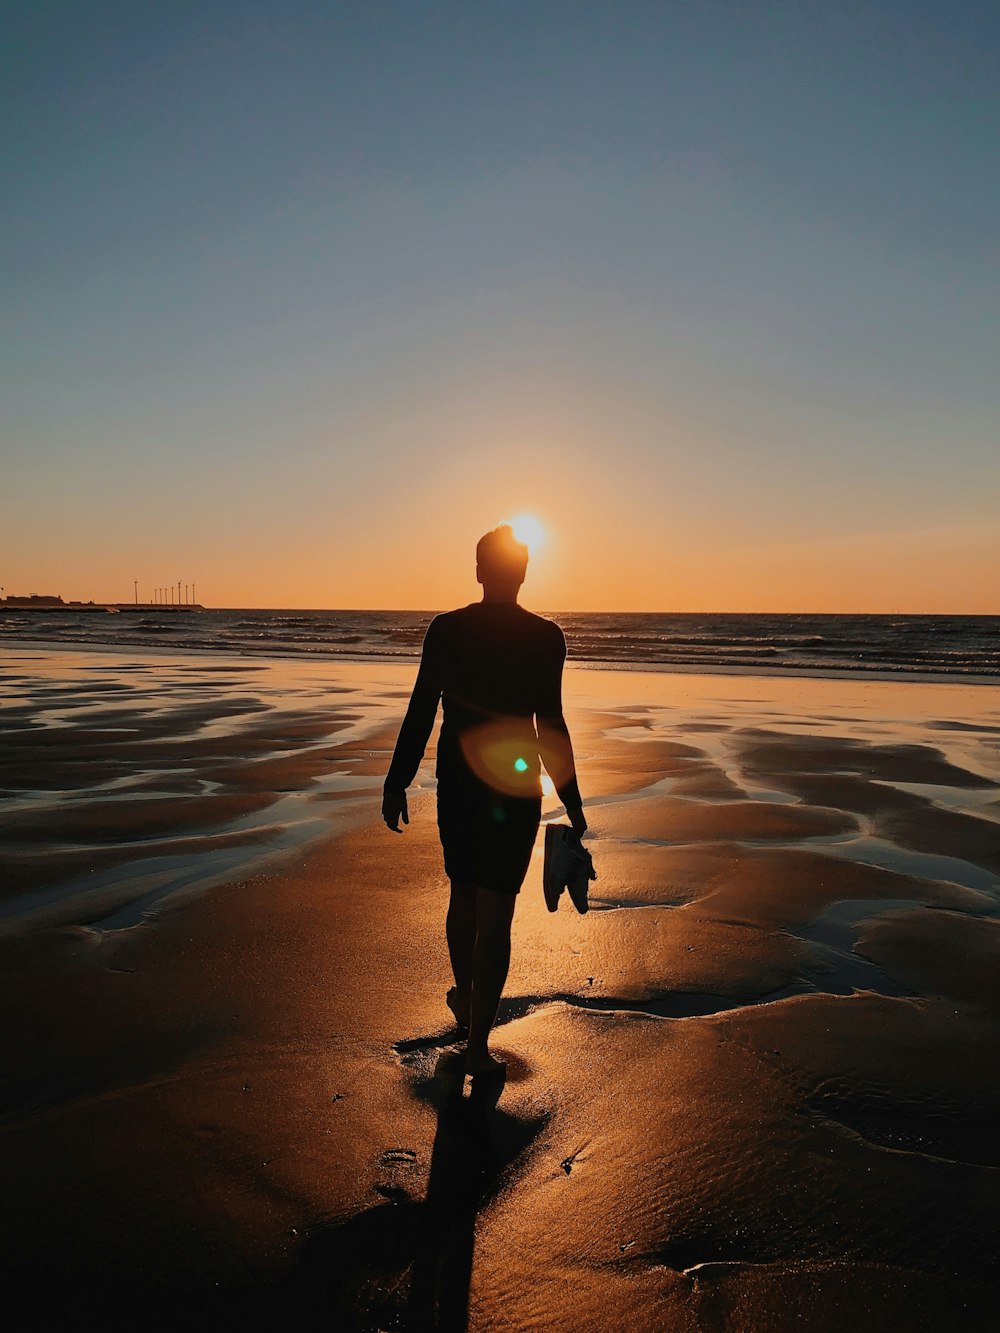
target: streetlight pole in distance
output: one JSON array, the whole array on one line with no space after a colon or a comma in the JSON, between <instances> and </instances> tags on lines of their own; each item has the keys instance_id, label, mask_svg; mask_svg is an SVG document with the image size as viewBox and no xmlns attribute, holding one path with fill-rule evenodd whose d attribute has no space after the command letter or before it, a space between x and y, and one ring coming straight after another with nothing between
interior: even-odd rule
<instances>
[{"instance_id":1,"label":"streetlight pole in distance","mask_svg":"<svg viewBox=\"0 0 1000 1333\"><path fill-rule=\"evenodd\" d=\"M135 605L138 606L137 580L134 580L134 597Z\"/></svg>"}]
</instances>

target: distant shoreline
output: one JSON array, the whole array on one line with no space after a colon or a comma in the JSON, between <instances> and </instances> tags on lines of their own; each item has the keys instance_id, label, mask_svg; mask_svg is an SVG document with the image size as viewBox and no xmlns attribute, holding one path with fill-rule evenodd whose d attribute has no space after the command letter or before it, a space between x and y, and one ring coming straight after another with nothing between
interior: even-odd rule
<instances>
[{"instance_id":1,"label":"distant shoreline","mask_svg":"<svg viewBox=\"0 0 1000 1333\"><path fill-rule=\"evenodd\" d=\"M570 658L565 665L570 671L627 673L662 675L740 677L770 679L801 679L857 682L862 683L1000 687L1000 675L980 674L957 675L930 671L875 669L844 670L802 667L798 668L760 665L743 666ZM412 666L415 670L420 657L418 652L386 654L355 652L314 651L305 653L277 648L236 650L208 647L195 648L185 645L124 642L112 643L20 637L5 643L0 632L0 656L5 650L14 651L21 645L49 653L71 652L120 653L127 650L131 657L152 658L163 656L171 659L188 656L203 660L213 657L221 661L341 662L355 665Z\"/></svg>"},{"instance_id":2,"label":"distant shoreline","mask_svg":"<svg viewBox=\"0 0 1000 1333\"><path fill-rule=\"evenodd\" d=\"M13 614L89 614L112 613L151 613L204 612L207 608L201 604L187 603L103 603L99 602L54 604L50 603L11 602L0 600L0 613Z\"/></svg>"},{"instance_id":3,"label":"distant shoreline","mask_svg":"<svg viewBox=\"0 0 1000 1333\"><path fill-rule=\"evenodd\" d=\"M744 611L722 610L572 610L526 606L530 610L547 618L590 617L596 618L637 617L714 619L863 620L895 622L907 620L935 620L1000 621L1000 612L884 611L778 611L760 610ZM448 609L444 607L431 608L317 607L212 606L198 603L180 603L88 601L74 601L51 604L12 603L0 597L0 610L21 611L37 610L74 613L94 609L140 610L154 612L191 609L229 615L263 614L281 616L370 615L432 617Z\"/></svg>"}]
</instances>

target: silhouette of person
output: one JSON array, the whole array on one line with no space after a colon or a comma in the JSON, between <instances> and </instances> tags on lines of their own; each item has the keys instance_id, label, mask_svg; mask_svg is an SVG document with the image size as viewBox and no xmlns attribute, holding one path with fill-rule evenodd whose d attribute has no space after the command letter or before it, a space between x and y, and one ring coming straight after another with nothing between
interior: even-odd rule
<instances>
[{"instance_id":1,"label":"silhouette of person","mask_svg":"<svg viewBox=\"0 0 1000 1333\"><path fill-rule=\"evenodd\" d=\"M420 765L441 699L444 714L437 752L437 815L446 873L452 886L445 930L455 982L445 998L459 1026L468 1028L465 1069L470 1074L502 1071L503 1065L489 1054L488 1042L509 968L511 923L518 893L528 868L541 814L540 761L551 776L577 836L586 831L571 742L562 711L561 684L567 644L559 626L522 608L516 600L526 572L528 552L506 524L485 535L477 545L477 580L483 587L483 600L435 617L426 630L418 674L384 785L382 816L391 831L409 822L406 791Z\"/></svg>"}]
</instances>

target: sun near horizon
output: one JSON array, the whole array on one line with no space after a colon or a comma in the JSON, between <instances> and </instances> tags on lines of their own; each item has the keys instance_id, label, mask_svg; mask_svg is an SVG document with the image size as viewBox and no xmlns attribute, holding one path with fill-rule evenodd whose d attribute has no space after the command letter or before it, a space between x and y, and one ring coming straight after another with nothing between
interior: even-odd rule
<instances>
[{"instance_id":1,"label":"sun near horizon","mask_svg":"<svg viewBox=\"0 0 1000 1333\"><path fill-rule=\"evenodd\" d=\"M532 514L523 513L507 521L516 539L528 548L529 558L534 557L546 541L547 534L544 526L540 520Z\"/></svg>"}]
</instances>

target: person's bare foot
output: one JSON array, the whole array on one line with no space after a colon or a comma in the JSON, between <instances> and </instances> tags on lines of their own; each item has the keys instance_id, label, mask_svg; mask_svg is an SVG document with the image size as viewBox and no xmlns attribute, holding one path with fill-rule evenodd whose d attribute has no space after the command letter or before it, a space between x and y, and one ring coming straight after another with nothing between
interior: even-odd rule
<instances>
[{"instance_id":1,"label":"person's bare foot","mask_svg":"<svg viewBox=\"0 0 1000 1333\"><path fill-rule=\"evenodd\" d=\"M506 1070L505 1062L497 1059L490 1055L488 1051L478 1052L467 1052L465 1060L465 1073L472 1076L481 1075L499 1075Z\"/></svg>"},{"instance_id":2,"label":"person's bare foot","mask_svg":"<svg viewBox=\"0 0 1000 1333\"><path fill-rule=\"evenodd\" d=\"M462 1002L458 995L457 987L452 986L446 993L446 1003L451 1012L458 1027L467 1029L469 1025L470 1013L470 1006L468 1001Z\"/></svg>"}]
</instances>

